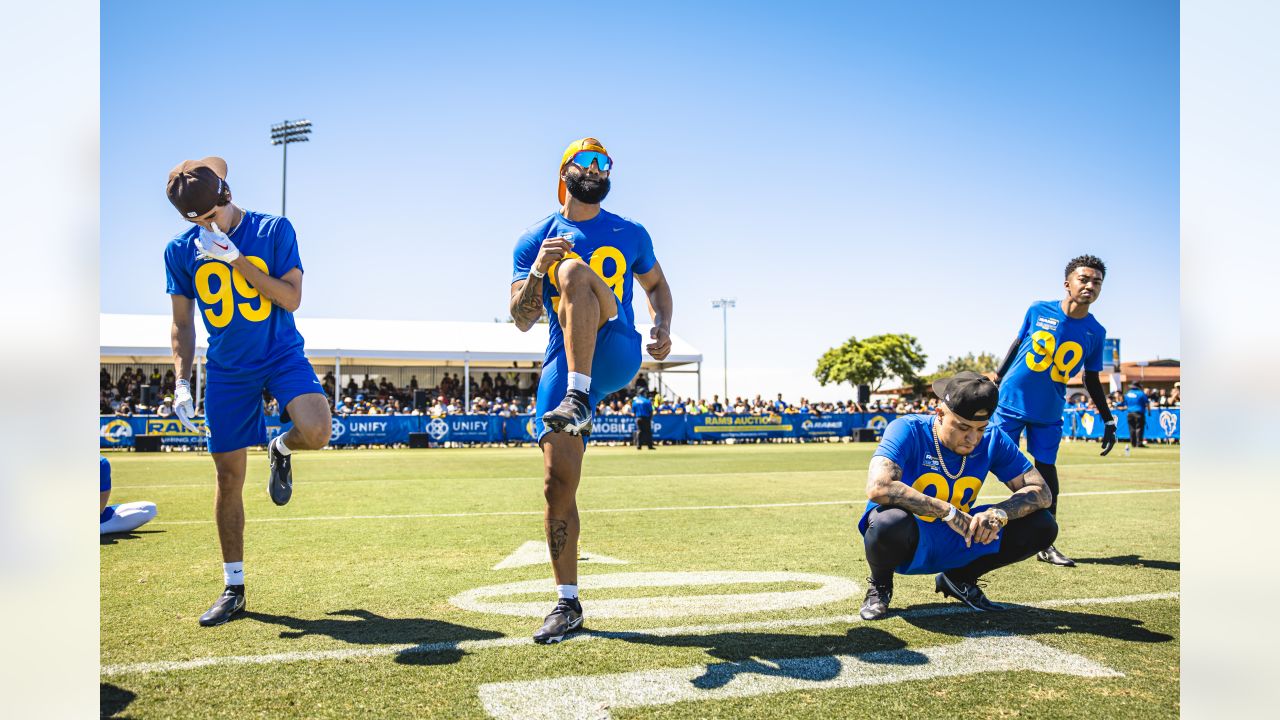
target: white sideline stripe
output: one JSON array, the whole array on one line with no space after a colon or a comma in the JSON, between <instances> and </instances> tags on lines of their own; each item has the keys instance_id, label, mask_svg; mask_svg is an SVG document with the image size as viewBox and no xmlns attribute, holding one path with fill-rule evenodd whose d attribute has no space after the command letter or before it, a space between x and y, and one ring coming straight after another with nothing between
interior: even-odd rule
<instances>
[{"instance_id":1,"label":"white sideline stripe","mask_svg":"<svg viewBox=\"0 0 1280 720\"><path fill-rule=\"evenodd\" d=\"M505 720L598 720L609 718L613 709L667 705L679 702L715 700L775 694L801 690L822 690L886 684L990 672L1029 671L1085 677L1123 677L1122 673L1083 657L1022 637L1006 635L969 636L957 643L918 649L909 648L860 654L725 662L690 667L482 684L478 689L479 699L490 716Z\"/></svg>"},{"instance_id":2,"label":"white sideline stripe","mask_svg":"<svg viewBox=\"0 0 1280 720\"><path fill-rule=\"evenodd\" d=\"M482 640L445 641L421 644L402 644L328 650L286 652L260 655L218 656L176 661L160 661L102 666L100 675L104 677L131 674L150 674L228 665L253 665L376 657L400 654L426 654L440 652L471 652L480 650L531 645L533 641L525 635ZM569 637L565 642L576 643L599 639L624 639L640 637L664 637L680 635L696 635L846 624L863 622L858 614L817 617L654 628L631 631L585 631ZM1002 603L1011 609L1028 608L1047 608L1080 605L1126 604L1179 598L1179 591L1124 596L1051 600L1022 604ZM894 617L926 617L972 612L966 605L955 604L947 606L895 613Z\"/></svg>"},{"instance_id":3,"label":"white sideline stripe","mask_svg":"<svg viewBox=\"0 0 1280 720\"><path fill-rule=\"evenodd\" d=\"M721 476L734 477L757 476L849 474L853 470L794 470L790 471L766 471L723 473L704 472L694 473L672 473L617 475L588 475L583 480L622 480L637 479ZM304 485L335 484L412 482L465 480L472 481L516 482L537 479L533 475L523 476L458 478L363 478L339 480L325 480L305 481ZM1059 468L1090 467L1109 470L1114 469L1118 470L1137 465L1177 465L1181 461L1133 461L1120 464L1086 463L1072 463L1055 465ZM216 483L211 479L204 483L113 485L114 489L125 490L161 488L193 488L213 490Z\"/></svg>"},{"instance_id":4,"label":"white sideline stripe","mask_svg":"<svg viewBox=\"0 0 1280 720\"><path fill-rule=\"evenodd\" d=\"M351 520L456 518L468 517L543 516L544 510L531 511L497 511L442 513L283 517L247 518L246 523L258 523ZM678 506L665 506L630 508L578 509L581 514L692 511L781 508L838 505L864 505L866 500L843 500L727 505ZM1181 488L1161 488L1097 491L1060 494L1060 497L1163 493L1179 493ZM154 521L149 525L178 525L213 524L214 520L177 520L173 521Z\"/></svg>"}]
</instances>

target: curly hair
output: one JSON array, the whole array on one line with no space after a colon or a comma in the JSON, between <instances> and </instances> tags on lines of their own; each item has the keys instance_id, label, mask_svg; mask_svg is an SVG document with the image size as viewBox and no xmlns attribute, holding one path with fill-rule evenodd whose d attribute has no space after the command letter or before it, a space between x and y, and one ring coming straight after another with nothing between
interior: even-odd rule
<instances>
[{"instance_id":1,"label":"curly hair","mask_svg":"<svg viewBox=\"0 0 1280 720\"><path fill-rule=\"evenodd\" d=\"M1069 279L1076 268L1085 267L1097 270L1105 280L1106 271L1106 267L1101 259L1092 255L1086 254L1074 258L1070 260L1066 267L1064 277Z\"/></svg>"}]
</instances>

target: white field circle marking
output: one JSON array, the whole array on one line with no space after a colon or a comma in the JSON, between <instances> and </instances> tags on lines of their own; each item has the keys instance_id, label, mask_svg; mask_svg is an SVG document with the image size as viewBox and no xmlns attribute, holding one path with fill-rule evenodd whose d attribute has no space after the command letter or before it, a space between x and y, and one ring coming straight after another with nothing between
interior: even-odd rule
<instances>
[{"instance_id":1,"label":"white field circle marking","mask_svg":"<svg viewBox=\"0 0 1280 720\"><path fill-rule=\"evenodd\" d=\"M862 589L858 584L845 578L814 574L790 572L707 571L703 572L650 572L591 575L580 578L580 586L590 590L620 588L652 588L773 583L795 583L818 584L818 589L684 596L658 595L640 598L590 600L590 616L598 618L649 618L722 615L763 612L809 607L840 601L857 595ZM475 588L450 598L450 603L462 609L484 613L540 618L545 615L549 605L545 599L529 602L501 602L493 599L522 594L546 592L552 588L547 579L539 579Z\"/></svg>"},{"instance_id":2,"label":"white field circle marking","mask_svg":"<svg viewBox=\"0 0 1280 720\"><path fill-rule=\"evenodd\" d=\"M758 660L604 675L564 677L482 684L477 691L482 704L491 717L515 720L596 720L609 717L612 709L650 707L680 702L718 700L793 692L891 684L935 678L1022 670L1096 678L1120 677L1124 674L1085 658L1019 636L968 637L959 643L934 647L872 652L866 654Z\"/></svg>"}]
</instances>

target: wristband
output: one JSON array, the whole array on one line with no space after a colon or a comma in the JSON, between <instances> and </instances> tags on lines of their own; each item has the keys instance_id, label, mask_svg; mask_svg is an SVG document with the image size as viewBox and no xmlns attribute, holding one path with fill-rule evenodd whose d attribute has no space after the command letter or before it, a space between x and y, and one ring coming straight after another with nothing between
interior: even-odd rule
<instances>
[{"instance_id":1,"label":"wristband","mask_svg":"<svg viewBox=\"0 0 1280 720\"><path fill-rule=\"evenodd\" d=\"M1116 420L1114 417L1110 420L1106 420L1104 424L1108 426L1115 427L1116 425Z\"/></svg>"},{"instance_id":2,"label":"wristband","mask_svg":"<svg viewBox=\"0 0 1280 720\"><path fill-rule=\"evenodd\" d=\"M946 516L941 518L944 523L948 523L956 516L957 512L956 506L952 505L949 510Z\"/></svg>"},{"instance_id":3,"label":"wristband","mask_svg":"<svg viewBox=\"0 0 1280 720\"><path fill-rule=\"evenodd\" d=\"M184 379L181 379L176 381L175 387L183 387L190 388L190 384L188 380Z\"/></svg>"},{"instance_id":4,"label":"wristband","mask_svg":"<svg viewBox=\"0 0 1280 720\"><path fill-rule=\"evenodd\" d=\"M547 273L539 273L535 268L531 268L530 274L539 279L545 278Z\"/></svg>"}]
</instances>

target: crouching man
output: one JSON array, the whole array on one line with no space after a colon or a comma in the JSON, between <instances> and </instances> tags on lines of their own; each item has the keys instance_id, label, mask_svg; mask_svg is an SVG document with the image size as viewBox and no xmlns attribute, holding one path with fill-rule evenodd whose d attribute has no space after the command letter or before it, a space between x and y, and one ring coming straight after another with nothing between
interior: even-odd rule
<instances>
[{"instance_id":1,"label":"crouching man","mask_svg":"<svg viewBox=\"0 0 1280 720\"><path fill-rule=\"evenodd\" d=\"M869 502L859 522L871 575L860 616L868 621L885 617L892 596L894 575L936 574L935 591L962 601L978 612L1004 609L988 599L976 581L992 570L1029 558L1054 543L1059 528L1048 509L1053 498L1042 477L1004 431L989 423L999 400L998 386L978 373L964 372L936 381L932 386L941 402L935 414L902 416L889 424L870 463L867 492ZM1004 502L973 507L988 471L1014 491Z\"/></svg>"}]
</instances>

